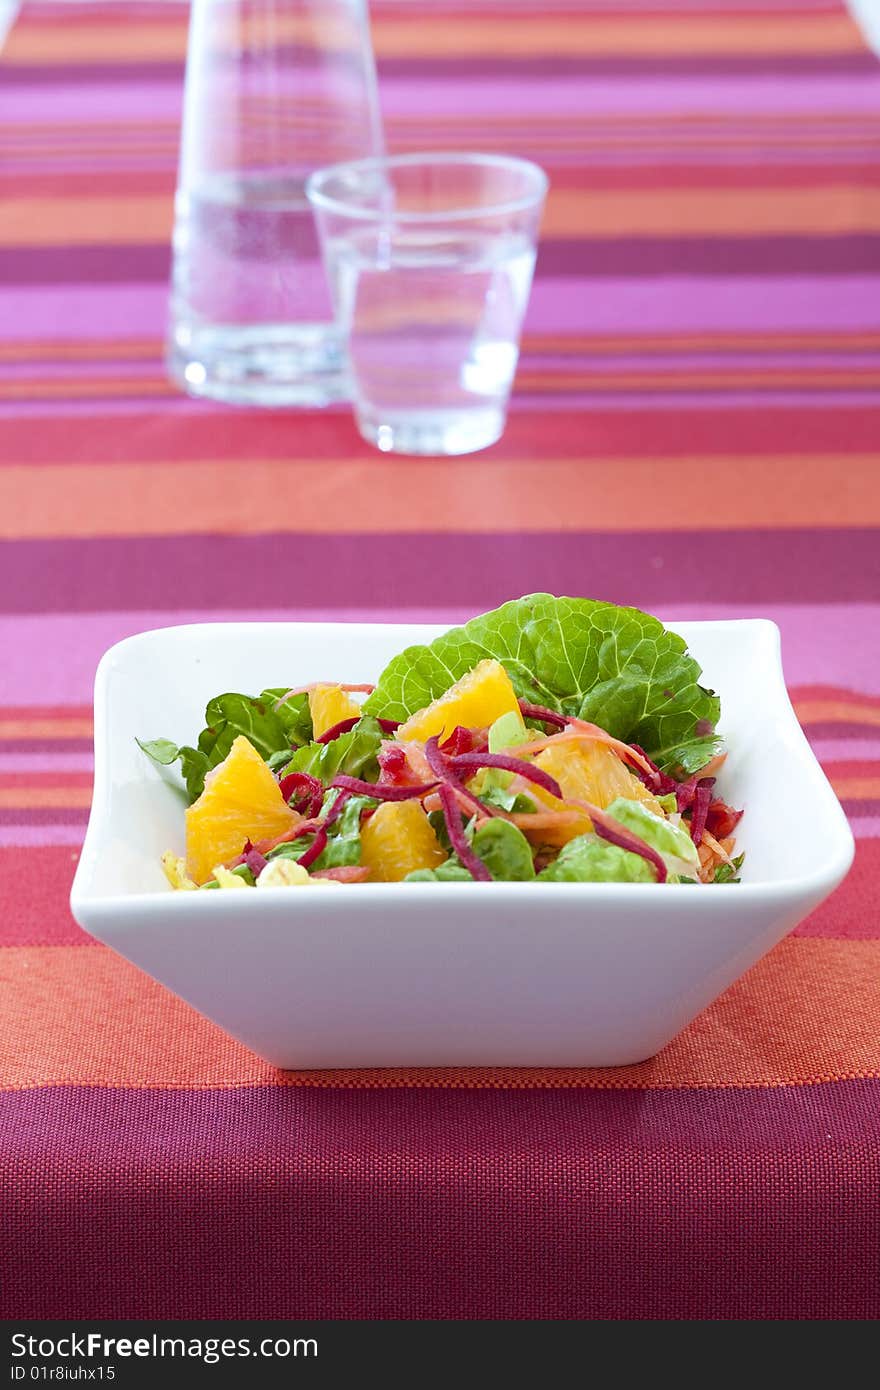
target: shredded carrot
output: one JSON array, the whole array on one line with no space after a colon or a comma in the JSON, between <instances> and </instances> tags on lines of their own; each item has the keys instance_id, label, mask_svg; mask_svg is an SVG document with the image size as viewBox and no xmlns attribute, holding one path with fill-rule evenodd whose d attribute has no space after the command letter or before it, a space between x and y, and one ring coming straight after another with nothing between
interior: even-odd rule
<instances>
[{"instance_id":1,"label":"shredded carrot","mask_svg":"<svg viewBox=\"0 0 880 1390\"><path fill-rule=\"evenodd\" d=\"M720 843L710 834L704 830L703 835L703 843L724 863L731 865L732 861L730 855L721 843Z\"/></svg>"},{"instance_id":2,"label":"shredded carrot","mask_svg":"<svg viewBox=\"0 0 880 1390\"><path fill-rule=\"evenodd\" d=\"M279 699L275 703L273 708L277 711L287 700L302 694L309 694L321 685L334 686L347 693L362 693L371 694L375 689L375 685L367 683L354 684L331 681L315 681L300 687L290 689Z\"/></svg>"},{"instance_id":3,"label":"shredded carrot","mask_svg":"<svg viewBox=\"0 0 880 1390\"><path fill-rule=\"evenodd\" d=\"M582 813L576 810L567 810L558 812L512 813L504 817L521 829L542 829L575 823L582 820Z\"/></svg>"},{"instance_id":4,"label":"shredded carrot","mask_svg":"<svg viewBox=\"0 0 880 1390\"><path fill-rule=\"evenodd\" d=\"M700 769L696 775L701 779L706 777L715 776L726 760L728 755L726 750L714 756L704 767Z\"/></svg>"}]
</instances>

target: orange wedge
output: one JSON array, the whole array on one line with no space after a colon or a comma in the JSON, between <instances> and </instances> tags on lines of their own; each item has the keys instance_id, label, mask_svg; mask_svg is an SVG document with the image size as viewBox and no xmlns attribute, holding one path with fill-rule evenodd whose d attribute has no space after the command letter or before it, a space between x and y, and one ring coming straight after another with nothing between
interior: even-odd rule
<instances>
[{"instance_id":1,"label":"orange wedge","mask_svg":"<svg viewBox=\"0 0 880 1390\"><path fill-rule=\"evenodd\" d=\"M360 706L338 685L317 684L309 693L309 705L313 728L313 739L317 740L336 724L353 717L360 717Z\"/></svg>"},{"instance_id":2,"label":"orange wedge","mask_svg":"<svg viewBox=\"0 0 880 1390\"><path fill-rule=\"evenodd\" d=\"M441 739L449 736L458 724L468 728L486 728L502 715L512 710L518 710L517 698L505 668L495 659L484 659L426 708L413 714L397 731L396 736L401 741L419 740L423 742L435 734Z\"/></svg>"},{"instance_id":3,"label":"orange wedge","mask_svg":"<svg viewBox=\"0 0 880 1390\"><path fill-rule=\"evenodd\" d=\"M240 854L246 840L271 839L291 830L302 818L286 804L270 768L246 737L240 735L235 739L225 760L207 775L203 794L186 812L186 868L190 877L199 885L211 879L214 866L226 863Z\"/></svg>"},{"instance_id":4,"label":"orange wedge","mask_svg":"<svg viewBox=\"0 0 880 1390\"><path fill-rule=\"evenodd\" d=\"M409 873L418 869L435 868L447 858L440 844L424 810L416 799L402 802L383 802L363 825L361 833L361 864L370 867L370 881L401 881Z\"/></svg>"},{"instance_id":5,"label":"orange wedge","mask_svg":"<svg viewBox=\"0 0 880 1390\"><path fill-rule=\"evenodd\" d=\"M535 759L535 764L557 780L565 798L590 802L602 810L618 797L639 801L657 814L663 815L662 808L654 796L605 743L584 741L580 743L562 742L558 745L550 744ZM571 839L593 829L589 818L585 813L572 823L533 832L531 837L542 843L561 846ZM530 788L528 794L556 810L564 809L562 803L538 788Z\"/></svg>"}]
</instances>

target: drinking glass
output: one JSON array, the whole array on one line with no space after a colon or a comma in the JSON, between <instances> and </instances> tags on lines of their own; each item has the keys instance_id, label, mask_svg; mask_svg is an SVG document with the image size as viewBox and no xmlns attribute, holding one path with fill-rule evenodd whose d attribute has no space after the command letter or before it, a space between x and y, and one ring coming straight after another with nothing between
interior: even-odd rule
<instances>
[{"instance_id":1,"label":"drinking glass","mask_svg":"<svg viewBox=\"0 0 880 1390\"><path fill-rule=\"evenodd\" d=\"M338 321L347 338L355 413L362 435L381 450L420 455L455 455L485 448L501 436L518 357L519 339L532 279L540 219L547 188L546 174L533 163L512 157L476 154L429 154L359 160L315 172L305 187L315 213Z\"/></svg>"},{"instance_id":2,"label":"drinking glass","mask_svg":"<svg viewBox=\"0 0 880 1390\"><path fill-rule=\"evenodd\" d=\"M193 0L188 48L180 167L176 205L168 363L170 375L191 393L231 402L260 405L321 405L348 395L343 349L322 267L314 219L303 191L307 174L329 161L380 153L382 145L366 0Z\"/></svg>"}]
</instances>

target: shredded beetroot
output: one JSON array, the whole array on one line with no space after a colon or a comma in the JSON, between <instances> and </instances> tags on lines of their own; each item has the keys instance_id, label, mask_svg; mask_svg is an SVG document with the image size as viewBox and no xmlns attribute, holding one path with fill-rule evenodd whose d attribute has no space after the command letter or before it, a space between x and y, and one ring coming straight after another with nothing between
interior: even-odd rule
<instances>
[{"instance_id":1,"label":"shredded beetroot","mask_svg":"<svg viewBox=\"0 0 880 1390\"><path fill-rule=\"evenodd\" d=\"M491 881L491 876L486 866L473 851L464 834L459 810L453 789L445 782L439 787L439 796L449 839L462 864L476 881Z\"/></svg>"},{"instance_id":2,"label":"shredded beetroot","mask_svg":"<svg viewBox=\"0 0 880 1390\"><path fill-rule=\"evenodd\" d=\"M362 716L358 715L340 721L328 729L315 741L322 744L327 744L333 741L341 735L353 729ZM396 721L384 719L377 719L377 722L385 733L394 733L400 725L400 721Z\"/></svg>"},{"instance_id":3,"label":"shredded beetroot","mask_svg":"<svg viewBox=\"0 0 880 1390\"><path fill-rule=\"evenodd\" d=\"M252 847L244 856L244 862L251 871L255 879L258 878L268 861L259 851Z\"/></svg>"},{"instance_id":4,"label":"shredded beetroot","mask_svg":"<svg viewBox=\"0 0 880 1390\"><path fill-rule=\"evenodd\" d=\"M328 840L327 832L323 825L318 825L313 842L300 857L298 861L301 867L307 868L320 856L327 844Z\"/></svg>"},{"instance_id":5,"label":"shredded beetroot","mask_svg":"<svg viewBox=\"0 0 880 1390\"><path fill-rule=\"evenodd\" d=\"M711 802L708 810L705 829L717 840L723 840L732 834L743 815L743 810L738 811L731 807L723 800L719 798Z\"/></svg>"},{"instance_id":6,"label":"shredded beetroot","mask_svg":"<svg viewBox=\"0 0 880 1390\"><path fill-rule=\"evenodd\" d=\"M488 748L488 736L486 730L470 730L464 726L458 725L444 742L438 745L441 752L448 756L454 757L466 753L481 751Z\"/></svg>"},{"instance_id":7,"label":"shredded beetroot","mask_svg":"<svg viewBox=\"0 0 880 1390\"><path fill-rule=\"evenodd\" d=\"M676 784L674 790L676 798L677 809L680 814L691 808L696 790L698 778L692 776L683 782Z\"/></svg>"},{"instance_id":8,"label":"shredded beetroot","mask_svg":"<svg viewBox=\"0 0 880 1390\"><path fill-rule=\"evenodd\" d=\"M314 871L312 877L316 879L325 879L345 883L355 883L367 881L370 874L370 867L363 865L344 865Z\"/></svg>"},{"instance_id":9,"label":"shredded beetroot","mask_svg":"<svg viewBox=\"0 0 880 1390\"><path fill-rule=\"evenodd\" d=\"M643 758L650 768L650 773L636 764L631 769L648 788L656 794L663 795L675 792L678 786L676 780L661 771L641 746L632 742L629 747Z\"/></svg>"},{"instance_id":10,"label":"shredded beetroot","mask_svg":"<svg viewBox=\"0 0 880 1390\"><path fill-rule=\"evenodd\" d=\"M712 797L712 787L715 779L703 779L696 786L692 806L690 832L693 843L698 847L701 843L706 825L708 812Z\"/></svg>"},{"instance_id":11,"label":"shredded beetroot","mask_svg":"<svg viewBox=\"0 0 880 1390\"><path fill-rule=\"evenodd\" d=\"M524 717L545 723L560 728L564 728L568 721L566 717L546 707L528 702L520 699L518 703L520 711Z\"/></svg>"},{"instance_id":12,"label":"shredded beetroot","mask_svg":"<svg viewBox=\"0 0 880 1390\"><path fill-rule=\"evenodd\" d=\"M656 870L658 884L667 880L667 869L662 857L650 846L609 817L599 814L594 810L591 815L594 830L599 837L624 849L637 854L649 861Z\"/></svg>"},{"instance_id":13,"label":"shredded beetroot","mask_svg":"<svg viewBox=\"0 0 880 1390\"><path fill-rule=\"evenodd\" d=\"M332 826L339 817L351 793L346 790L342 790L334 801L323 819L322 823L325 828Z\"/></svg>"},{"instance_id":14,"label":"shredded beetroot","mask_svg":"<svg viewBox=\"0 0 880 1390\"><path fill-rule=\"evenodd\" d=\"M367 796L383 801L401 801L424 796L437 786L436 782L404 786L371 783L340 773L331 783L332 787Z\"/></svg>"},{"instance_id":15,"label":"shredded beetroot","mask_svg":"<svg viewBox=\"0 0 880 1390\"><path fill-rule=\"evenodd\" d=\"M291 772L279 781L279 789L284 799L299 813L308 817L316 816L320 811L323 802L324 790L320 780L309 774L302 772Z\"/></svg>"},{"instance_id":16,"label":"shredded beetroot","mask_svg":"<svg viewBox=\"0 0 880 1390\"><path fill-rule=\"evenodd\" d=\"M548 791L551 795L560 800L564 799L562 790L557 780L528 761L504 754L492 754L487 752L460 755L453 760L453 767L456 772L463 770L477 770L483 767L494 767L519 775Z\"/></svg>"},{"instance_id":17,"label":"shredded beetroot","mask_svg":"<svg viewBox=\"0 0 880 1390\"><path fill-rule=\"evenodd\" d=\"M497 811L484 803L466 787L458 775L453 762L441 752L437 737L433 736L425 742L425 756L429 766L441 782L452 790L482 816L493 817L497 815ZM479 754L479 758L483 758L488 755Z\"/></svg>"}]
</instances>

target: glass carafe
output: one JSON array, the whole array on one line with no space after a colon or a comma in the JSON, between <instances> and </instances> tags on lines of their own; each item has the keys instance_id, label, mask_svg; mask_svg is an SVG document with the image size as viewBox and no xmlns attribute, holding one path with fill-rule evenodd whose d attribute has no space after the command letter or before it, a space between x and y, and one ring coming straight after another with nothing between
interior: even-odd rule
<instances>
[{"instance_id":1,"label":"glass carafe","mask_svg":"<svg viewBox=\"0 0 880 1390\"><path fill-rule=\"evenodd\" d=\"M191 393L233 403L274 406L319 406L347 396L343 348L322 266L314 218L304 193L305 179L316 168L340 160L381 152L382 140L366 0L192 0L181 149L175 216L168 365L172 378Z\"/></svg>"}]
</instances>

